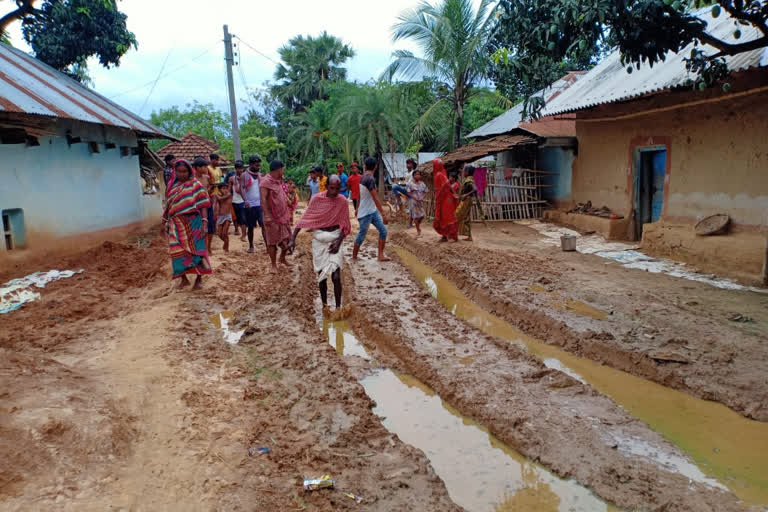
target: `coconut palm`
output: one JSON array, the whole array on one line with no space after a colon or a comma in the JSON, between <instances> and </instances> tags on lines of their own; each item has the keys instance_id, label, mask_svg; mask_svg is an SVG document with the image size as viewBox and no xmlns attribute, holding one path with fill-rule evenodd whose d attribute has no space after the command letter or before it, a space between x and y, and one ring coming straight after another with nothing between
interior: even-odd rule
<instances>
[{"instance_id":1,"label":"coconut palm","mask_svg":"<svg viewBox=\"0 0 768 512\"><path fill-rule=\"evenodd\" d=\"M299 114L295 118L298 123L289 136L296 139L301 150L300 156L306 161L318 160L325 163L326 155L332 127L333 115L333 107L328 101L317 100L306 111Z\"/></svg>"},{"instance_id":2,"label":"coconut palm","mask_svg":"<svg viewBox=\"0 0 768 512\"><path fill-rule=\"evenodd\" d=\"M380 83L370 87L360 87L351 91L341 104L333 123L333 129L349 142L350 146L349 152L353 154L366 154L374 156L380 160L383 153L393 152L408 145L410 127L406 108L405 97L400 89L386 83ZM379 191L383 190L381 181L384 173L379 173Z\"/></svg>"},{"instance_id":3,"label":"coconut palm","mask_svg":"<svg viewBox=\"0 0 768 512\"><path fill-rule=\"evenodd\" d=\"M393 61L383 75L390 79L400 76L411 79L433 76L441 82L447 92L420 118L420 124L425 125L448 105L453 114L453 148L460 146L465 102L474 93L473 88L487 77L489 59L486 54L486 46L492 33L492 0L481 0L477 10L473 9L472 0L443 0L438 4L433 5L424 0L417 8L404 11L393 28L393 41L408 39L415 41L421 48L424 56L418 57L408 50L398 50L393 53Z\"/></svg>"},{"instance_id":4,"label":"coconut palm","mask_svg":"<svg viewBox=\"0 0 768 512\"><path fill-rule=\"evenodd\" d=\"M317 37L299 35L291 39L288 44L278 50L283 63L278 65L274 77L277 82L271 89L274 95L288 108L297 113L305 110L317 99L327 99L327 88L332 82L346 80L346 69L341 65L348 59L354 56L354 50L339 39L325 32Z\"/></svg>"}]
</instances>

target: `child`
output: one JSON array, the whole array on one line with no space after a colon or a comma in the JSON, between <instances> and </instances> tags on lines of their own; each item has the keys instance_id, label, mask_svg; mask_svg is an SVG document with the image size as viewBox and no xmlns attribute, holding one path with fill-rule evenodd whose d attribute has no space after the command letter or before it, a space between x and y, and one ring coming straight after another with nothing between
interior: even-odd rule
<instances>
[{"instance_id":1,"label":"child","mask_svg":"<svg viewBox=\"0 0 768 512\"><path fill-rule=\"evenodd\" d=\"M298 204L299 199L297 190L294 182L292 179L288 178L285 185L285 188L288 206L291 212L291 227L293 224L293 215L296 208Z\"/></svg>"},{"instance_id":2,"label":"child","mask_svg":"<svg viewBox=\"0 0 768 512\"><path fill-rule=\"evenodd\" d=\"M417 230L417 237L422 235L420 227L422 221L425 216L424 199L428 190L426 185L422 180L421 172L419 170L415 170L412 175L412 181L407 184L407 191L410 198L410 209L411 219Z\"/></svg>"},{"instance_id":3,"label":"child","mask_svg":"<svg viewBox=\"0 0 768 512\"><path fill-rule=\"evenodd\" d=\"M225 252L229 252L229 228L232 221L232 195L229 190L229 185L226 183L222 183L219 188L220 193L215 196L216 222L216 232L224 244L223 248Z\"/></svg>"}]
</instances>

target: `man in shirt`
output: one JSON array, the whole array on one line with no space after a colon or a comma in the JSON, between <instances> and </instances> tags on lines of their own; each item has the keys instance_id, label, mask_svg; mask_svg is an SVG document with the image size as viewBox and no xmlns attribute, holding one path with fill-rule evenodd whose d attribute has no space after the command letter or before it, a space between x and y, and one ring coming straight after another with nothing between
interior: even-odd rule
<instances>
[{"instance_id":1,"label":"man in shirt","mask_svg":"<svg viewBox=\"0 0 768 512\"><path fill-rule=\"evenodd\" d=\"M235 215L234 219L235 229L235 235L241 235L241 241L245 241L246 237L246 226L244 200L240 192L240 178L245 171L244 163L240 160L236 160L234 166L234 170L227 174L226 182L230 185L230 189L232 192L233 198L232 202Z\"/></svg>"},{"instance_id":2,"label":"man in shirt","mask_svg":"<svg viewBox=\"0 0 768 512\"><path fill-rule=\"evenodd\" d=\"M347 181L347 185L353 204L355 211L355 215L357 216L359 200L360 196L360 190L359 186L361 178L362 177L359 173L358 166L357 162L352 162L351 165L350 174Z\"/></svg>"},{"instance_id":3,"label":"man in shirt","mask_svg":"<svg viewBox=\"0 0 768 512\"><path fill-rule=\"evenodd\" d=\"M248 253L254 253L254 230L257 224L263 229L263 220L261 207L260 184L260 171L261 159L256 154L249 157L249 168L239 177L240 193L244 200L245 216L249 246Z\"/></svg>"},{"instance_id":4,"label":"man in shirt","mask_svg":"<svg viewBox=\"0 0 768 512\"><path fill-rule=\"evenodd\" d=\"M223 172L220 166L220 159L219 155L215 154L210 154L209 158L210 164L208 167L210 173L213 180L214 184L219 184L223 182Z\"/></svg>"},{"instance_id":5,"label":"man in shirt","mask_svg":"<svg viewBox=\"0 0 768 512\"><path fill-rule=\"evenodd\" d=\"M352 259L357 260L360 248L364 241L371 223L375 226L379 234L378 249L378 262L391 261L384 253L387 237L387 220L378 197L374 175L377 164L376 158L369 157L364 161L365 171L360 181L360 202L357 211L357 215L360 230L354 242Z\"/></svg>"},{"instance_id":6,"label":"man in shirt","mask_svg":"<svg viewBox=\"0 0 768 512\"><path fill-rule=\"evenodd\" d=\"M325 192L327 185L327 175L326 177L322 166L316 166L315 169L317 170L318 186L319 192Z\"/></svg>"},{"instance_id":7,"label":"man in shirt","mask_svg":"<svg viewBox=\"0 0 768 512\"><path fill-rule=\"evenodd\" d=\"M344 166L342 162L338 162L336 165L336 175L340 178L341 188L340 192L345 198L349 198L348 184L348 175L344 171Z\"/></svg>"},{"instance_id":8,"label":"man in shirt","mask_svg":"<svg viewBox=\"0 0 768 512\"><path fill-rule=\"evenodd\" d=\"M322 172L318 167L311 168L307 184L310 190L310 198L316 194L320 192L319 189L319 183L318 174Z\"/></svg>"}]
</instances>

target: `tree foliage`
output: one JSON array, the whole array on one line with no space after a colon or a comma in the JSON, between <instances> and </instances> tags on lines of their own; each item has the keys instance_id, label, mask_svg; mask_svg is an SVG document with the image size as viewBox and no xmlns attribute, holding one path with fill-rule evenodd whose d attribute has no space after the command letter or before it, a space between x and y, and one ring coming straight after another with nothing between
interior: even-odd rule
<instances>
[{"instance_id":1,"label":"tree foliage","mask_svg":"<svg viewBox=\"0 0 768 512\"><path fill-rule=\"evenodd\" d=\"M527 85L544 79L554 63L570 60L579 63L593 49L600 45L618 48L629 72L645 63L651 65L663 61L668 51L678 52L692 43L697 47L687 58L687 68L698 75L696 86L707 87L727 76L728 71L723 57L768 46L768 3L760 0L719 0L710 8L713 16L718 17L724 11L733 19L734 27L731 38L722 39L709 34L707 22L702 20L692 8L700 6L698 0L691 2L676 0L501 0L502 15L499 28L508 38L495 53L495 62L504 64ZM744 25L754 27L760 35L749 41L740 41L741 29ZM542 106L539 100L530 104L529 110L535 114ZM705 44L714 47L714 51L703 51L700 47Z\"/></svg>"},{"instance_id":2,"label":"tree foliage","mask_svg":"<svg viewBox=\"0 0 768 512\"><path fill-rule=\"evenodd\" d=\"M0 18L0 31L5 32L10 23L21 19L23 37L32 48L37 58L57 69L67 73L74 78L81 81L87 80L86 58L97 56L100 62L104 67L118 66L121 58L129 49L138 45L133 33L127 29L126 15L119 11L114 0L44 0L39 7L35 7L35 0L13 0L17 8Z\"/></svg>"},{"instance_id":3,"label":"tree foliage","mask_svg":"<svg viewBox=\"0 0 768 512\"><path fill-rule=\"evenodd\" d=\"M327 99L327 89L330 83L346 80L346 69L342 67L345 61L355 55L354 50L336 37L324 32L317 37L299 35L293 38L284 46L278 50L283 63L279 64L274 75L276 82L271 89L274 96L280 100L284 106L296 113L304 111L316 100Z\"/></svg>"},{"instance_id":4,"label":"tree foliage","mask_svg":"<svg viewBox=\"0 0 768 512\"><path fill-rule=\"evenodd\" d=\"M420 46L424 56L419 57L406 50L396 50L393 55L394 59L384 74L391 78L401 76L412 79L432 76L438 80L443 90L432 110L441 110L448 104L453 114L453 147L460 147L463 128L465 103L472 96L474 87L487 77L489 62L486 52L493 24L492 0L481 0L476 11L471 0L441 0L440 4L421 3L417 8L405 11L399 17L398 22L393 28L393 40L409 39L414 41Z\"/></svg>"}]
</instances>

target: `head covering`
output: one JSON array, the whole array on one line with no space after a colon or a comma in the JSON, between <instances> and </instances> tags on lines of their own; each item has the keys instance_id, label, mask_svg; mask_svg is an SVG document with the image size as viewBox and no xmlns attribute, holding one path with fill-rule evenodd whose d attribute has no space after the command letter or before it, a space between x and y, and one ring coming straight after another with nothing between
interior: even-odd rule
<instances>
[{"instance_id":1,"label":"head covering","mask_svg":"<svg viewBox=\"0 0 768 512\"><path fill-rule=\"evenodd\" d=\"M437 194L442 188L444 184L448 182L448 179L442 160L438 158L433 160L433 179L434 193Z\"/></svg>"},{"instance_id":2,"label":"head covering","mask_svg":"<svg viewBox=\"0 0 768 512\"><path fill-rule=\"evenodd\" d=\"M326 191L313 195L304 214L296 225L297 228L308 229L320 229L338 225L343 233L347 236L351 231L351 226L347 199L340 193L334 197L328 197Z\"/></svg>"},{"instance_id":3,"label":"head covering","mask_svg":"<svg viewBox=\"0 0 768 512\"><path fill-rule=\"evenodd\" d=\"M289 211L282 180L274 178L270 173L260 179L260 188L272 191L271 197L271 213L274 219L279 223L284 224L290 221L291 212Z\"/></svg>"}]
</instances>

